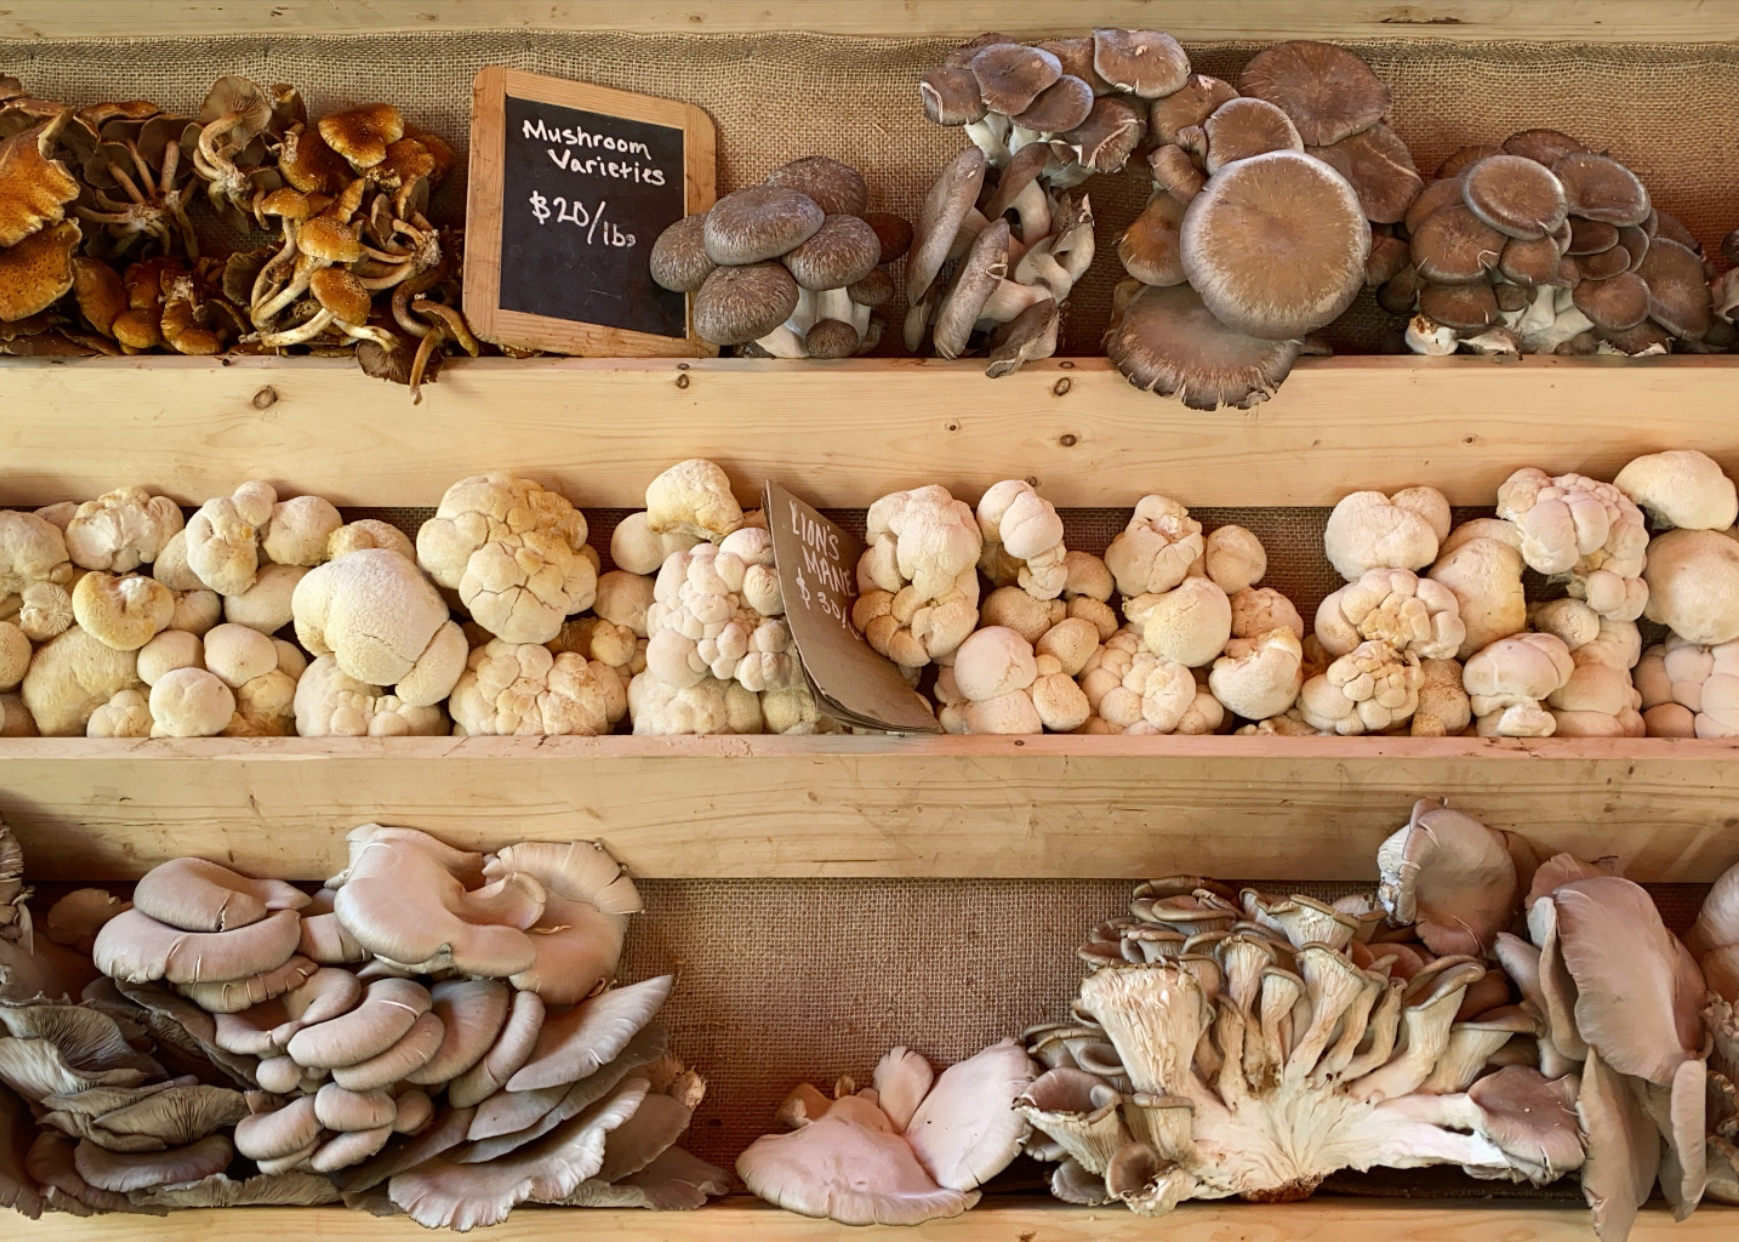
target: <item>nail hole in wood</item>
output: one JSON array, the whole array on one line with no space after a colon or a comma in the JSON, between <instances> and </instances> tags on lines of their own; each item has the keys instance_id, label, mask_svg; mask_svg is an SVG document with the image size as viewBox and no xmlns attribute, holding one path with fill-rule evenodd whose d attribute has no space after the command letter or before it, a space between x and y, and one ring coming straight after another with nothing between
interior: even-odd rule
<instances>
[{"instance_id":1,"label":"nail hole in wood","mask_svg":"<svg viewBox=\"0 0 1739 1242\"><path fill-rule=\"evenodd\" d=\"M1056 381L1052 389L1054 395L1061 397L1067 394L1072 388L1072 380L1066 376Z\"/></svg>"},{"instance_id":2,"label":"nail hole in wood","mask_svg":"<svg viewBox=\"0 0 1739 1242\"><path fill-rule=\"evenodd\" d=\"M680 374L676 380L676 386L680 389L685 389L689 387L690 383L690 377L686 374Z\"/></svg>"},{"instance_id":3,"label":"nail hole in wood","mask_svg":"<svg viewBox=\"0 0 1739 1242\"><path fill-rule=\"evenodd\" d=\"M277 403L278 395L273 387L265 386L258 390L254 395L251 401L252 406L257 410L265 410Z\"/></svg>"},{"instance_id":4,"label":"nail hole in wood","mask_svg":"<svg viewBox=\"0 0 1739 1242\"><path fill-rule=\"evenodd\" d=\"M1067 433L1060 437L1060 444L1064 447L1074 447L1078 442L1078 437L1072 433Z\"/></svg>"},{"instance_id":5,"label":"nail hole in wood","mask_svg":"<svg viewBox=\"0 0 1739 1242\"><path fill-rule=\"evenodd\" d=\"M959 430L959 424L956 422L950 422L945 425L945 430L949 432L955 432Z\"/></svg>"},{"instance_id":6,"label":"nail hole in wood","mask_svg":"<svg viewBox=\"0 0 1739 1242\"><path fill-rule=\"evenodd\" d=\"M1025 481L1029 487L1037 488L1039 485L1039 480L1037 476L1027 476Z\"/></svg>"}]
</instances>

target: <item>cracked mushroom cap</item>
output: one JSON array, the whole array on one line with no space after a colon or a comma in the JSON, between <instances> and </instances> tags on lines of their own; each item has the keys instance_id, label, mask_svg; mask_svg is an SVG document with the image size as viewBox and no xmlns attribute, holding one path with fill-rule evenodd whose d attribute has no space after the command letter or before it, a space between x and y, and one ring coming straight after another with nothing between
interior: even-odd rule
<instances>
[{"instance_id":1,"label":"cracked mushroom cap","mask_svg":"<svg viewBox=\"0 0 1739 1242\"><path fill-rule=\"evenodd\" d=\"M162 979L175 985L242 980L282 967L294 957L300 935L300 916L293 910L279 910L252 924L212 933L187 932L156 921L135 908L114 917L98 932L91 955L99 971L118 981L137 984Z\"/></svg>"},{"instance_id":2,"label":"cracked mushroom cap","mask_svg":"<svg viewBox=\"0 0 1739 1242\"><path fill-rule=\"evenodd\" d=\"M1313 146L1326 146L1368 129L1383 119L1390 106L1390 90L1356 54L1331 44L1309 41L1292 41L1273 45L1256 54L1246 65L1237 82L1238 92L1279 105L1293 120L1305 142Z\"/></svg>"},{"instance_id":3,"label":"cracked mushroom cap","mask_svg":"<svg viewBox=\"0 0 1739 1242\"><path fill-rule=\"evenodd\" d=\"M21 699L42 736L82 736L92 715L118 692L138 687L135 653L107 645L76 625L37 650L20 686Z\"/></svg>"},{"instance_id":4,"label":"cracked mushroom cap","mask_svg":"<svg viewBox=\"0 0 1739 1242\"><path fill-rule=\"evenodd\" d=\"M1129 597L1172 590L1188 576L1191 566L1204 554L1205 543L1200 522L1190 517L1187 509L1177 502L1154 493L1139 499L1126 529L1113 538L1103 559L1120 592Z\"/></svg>"},{"instance_id":5,"label":"cracked mushroom cap","mask_svg":"<svg viewBox=\"0 0 1739 1242\"><path fill-rule=\"evenodd\" d=\"M1435 488L1414 486L1388 496L1376 491L1354 492L1342 498L1331 513L1324 534L1325 554L1338 573L1350 583L1358 580L1368 571L1375 568L1422 569L1437 559L1441 542L1450 532L1450 513L1447 501Z\"/></svg>"},{"instance_id":6,"label":"cracked mushroom cap","mask_svg":"<svg viewBox=\"0 0 1739 1242\"><path fill-rule=\"evenodd\" d=\"M750 265L776 259L807 240L821 228L827 212L812 199L797 190L777 185L754 185L734 191L718 201L707 214L703 229L703 243L707 255L715 264L735 266Z\"/></svg>"},{"instance_id":7,"label":"cracked mushroom cap","mask_svg":"<svg viewBox=\"0 0 1739 1242\"><path fill-rule=\"evenodd\" d=\"M1299 353L1298 342L1260 339L1229 328L1211 312L1195 289L1180 283L1167 288L1141 285L1128 300L1106 337L1107 353L1122 374L1137 388L1177 398L1190 408L1210 411L1225 407L1245 409L1266 400L1288 374Z\"/></svg>"},{"instance_id":8,"label":"cracked mushroom cap","mask_svg":"<svg viewBox=\"0 0 1739 1242\"><path fill-rule=\"evenodd\" d=\"M1728 530L1739 516L1739 496L1732 481L1714 460L1699 451L1682 449L1645 455L1629 462L1613 480L1613 485L1662 527L1702 530Z\"/></svg>"},{"instance_id":9,"label":"cracked mushroom cap","mask_svg":"<svg viewBox=\"0 0 1739 1242\"><path fill-rule=\"evenodd\" d=\"M1293 340L1325 325L1344 311L1364 286L1364 268L1371 244L1370 229L1353 187L1325 163L1297 152L1280 150L1240 160L1214 175L1189 205L1180 229L1181 263L1190 282L1214 316L1231 329L1265 340Z\"/></svg>"},{"instance_id":10,"label":"cracked mushroom cap","mask_svg":"<svg viewBox=\"0 0 1739 1242\"><path fill-rule=\"evenodd\" d=\"M122 574L156 559L169 540L184 527L180 507L168 497L151 495L141 487L122 487L78 506L64 532L69 557L79 567Z\"/></svg>"},{"instance_id":11,"label":"cracked mushroom cap","mask_svg":"<svg viewBox=\"0 0 1739 1242\"><path fill-rule=\"evenodd\" d=\"M1427 799L1416 802L1409 822L1380 845L1377 860L1382 879L1377 895L1394 925L1415 925L1419 938L1438 955L1486 955L1512 917L1519 891L1518 875L1505 836L1469 816Z\"/></svg>"},{"instance_id":12,"label":"cracked mushroom cap","mask_svg":"<svg viewBox=\"0 0 1739 1242\"><path fill-rule=\"evenodd\" d=\"M733 495L729 479L722 468L709 460L696 458L679 462L659 474L646 487L645 526L651 534L661 536L681 535L695 541L719 542L743 525L745 514ZM662 555L657 564L644 571L624 563L632 572L655 572L664 563ZM680 549L663 548L665 555ZM616 543L612 540L613 560Z\"/></svg>"},{"instance_id":13,"label":"cracked mushroom cap","mask_svg":"<svg viewBox=\"0 0 1739 1242\"><path fill-rule=\"evenodd\" d=\"M1649 590L1645 616L1665 625L1683 640L1706 646L1716 646L1739 638L1739 544L1726 531L1675 529L1650 540L1644 578Z\"/></svg>"},{"instance_id":14,"label":"cracked mushroom cap","mask_svg":"<svg viewBox=\"0 0 1739 1242\"><path fill-rule=\"evenodd\" d=\"M596 589L596 568L582 553L589 532L585 518L563 495L511 474L495 472L463 479L448 488L434 517L423 524L417 535L418 562L437 584L456 590L475 622L508 643L542 644L555 638L565 618L592 606Z\"/></svg>"},{"instance_id":15,"label":"cracked mushroom cap","mask_svg":"<svg viewBox=\"0 0 1739 1242\"><path fill-rule=\"evenodd\" d=\"M982 702L1031 687L1038 674L1032 645L1013 629L1006 626L992 625L975 631L957 649L953 667L954 683L967 699Z\"/></svg>"},{"instance_id":16,"label":"cracked mushroom cap","mask_svg":"<svg viewBox=\"0 0 1739 1242\"><path fill-rule=\"evenodd\" d=\"M214 862L186 857L161 864L143 876L134 889L134 904L142 913L166 925L186 931L223 932L258 923L277 911L303 911L310 903L310 898L292 885L276 880L250 878Z\"/></svg>"},{"instance_id":17,"label":"cracked mushroom cap","mask_svg":"<svg viewBox=\"0 0 1739 1242\"><path fill-rule=\"evenodd\" d=\"M311 569L294 588L293 610L298 642L316 656L332 656L342 672L368 685L397 685L400 699L411 706L431 706L448 695L462 672L468 652L462 632L450 618L446 604L419 568L396 552L368 548Z\"/></svg>"},{"instance_id":18,"label":"cracked mushroom cap","mask_svg":"<svg viewBox=\"0 0 1739 1242\"><path fill-rule=\"evenodd\" d=\"M175 605L174 593L157 580L130 574L119 576L93 571L82 576L71 594L74 620L91 636L120 651L137 651L168 626L173 616Z\"/></svg>"},{"instance_id":19,"label":"cracked mushroom cap","mask_svg":"<svg viewBox=\"0 0 1739 1242\"><path fill-rule=\"evenodd\" d=\"M261 550L268 561L282 565L312 567L326 561L329 542L344 522L336 507L318 496L306 495L280 501L273 505L270 517L260 531Z\"/></svg>"}]
</instances>

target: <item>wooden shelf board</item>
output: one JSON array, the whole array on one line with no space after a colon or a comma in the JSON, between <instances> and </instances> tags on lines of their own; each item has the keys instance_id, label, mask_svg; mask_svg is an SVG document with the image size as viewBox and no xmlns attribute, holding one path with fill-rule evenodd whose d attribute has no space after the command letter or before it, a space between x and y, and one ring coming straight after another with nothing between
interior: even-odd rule
<instances>
[{"instance_id":1,"label":"wooden shelf board","mask_svg":"<svg viewBox=\"0 0 1739 1242\"><path fill-rule=\"evenodd\" d=\"M1739 745L1729 742L1363 738L852 737L13 740L0 744L0 812L21 836L35 879L104 881L134 878L166 858L199 854L250 872L311 881L341 868L347 830L371 819L418 827L485 850L523 839L603 839L639 876L654 878L892 877L1135 878L1179 872L1262 878L1278 868L1299 881L1369 879L1377 844L1404 821L1416 797L1439 797L1497 827L1521 830L1540 851L1619 857L1638 882L1709 882L1739 859Z\"/></svg>"},{"instance_id":2,"label":"wooden shelf board","mask_svg":"<svg viewBox=\"0 0 1739 1242\"><path fill-rule=\"evenodd\" d=\"M1283 1206L1222 1203L1187 1204L1161 1219L1143 1218L1123 1210L1071 1208L1041 1199L982 1206L959 1217L907 1228L850 1228L781 1211L745 1198L733 1198L690 1213L522 1208L484 1234L492 1242L524 1242L561 1236L593 1236L643 1242L832 1242L843 1237L935 1242L1255 1242L1591 1242L1594 1236L1585 1208L1517 1202L1407 1202L1319 1198ZM270 1237L323 1240L440 1238L402 1217L380 1218L341 1208L246 1208L184 1211L161 1217L120 1214L82 1218L56 1215L23 1224L10 1234L24 1242L228 1242L236 1238ZM1665 1209L1644 1210L1630 1235L1630 1242L1728 1242L1739 1228L1739 1212L1707 1203L1685 1222L1675 1223Z\"/></svg>"},{"instance_id":3,"label":"wooden shelf board","mask_svg":"<svg viewBox=\"0 0 1739 1242\"><path fill-rule=\"evenodd\" d=\"M1664 447L1702 448L1739 472L1739 432L1732 415L1739 357L1685 357L1655 360L1362 357L1304 360L1273 401L1247 412L1198 413L1130 387L1103 358L1036 363L1005 379L986 380L979 363L894 360L832 362L513 359L456 360L414 407L403 390L363 376L348 360L151 358L0 362L0 502L19 505L88 497L115 486L140 483L195 504L252 476L345 505L432 506L452 481L485 468L515 469L563 487L582 506L640 506L647 481L673 461L700 454L726 465L747 500L769 474L819 506L863 506L890 490L937 481L971 498L1000 478L1029 477L1058 506L1125 505L1158 488L1191 506L1323 506L1360 487L1434 484L1458 504L1489 504L1506 475L1524 463L1607 476L1636 454Z\"/></svg>"},{"instance_id":4,"label":"wooden shelf board","mask_svg":"<svg viewBox=\"0 0 1739 1242\"><path fill-rule=\"evenodd\" d=\"M951 0L947 4L889 0L795 6L756 0L489 0L375 0L363 6L323 0L156 0L149 6L116 4L109 0L14 0L0 8L0 39L82 39L108 37L341 34L499 29L538 30L619 30L636 33L752 33L801 29L816 33L900 37L967 37L992 29L1027 38L1084 31L1091 26L1160 26L1182 40L1375 39L1409 38L1460 41L1485 39L1601 43L1715 42L1739 37L1739 16L1725 0L1433 0L1416 4L1381 0L1241 0L1169 0L1161 6L1141 0L1099 0L1087 7L1074 0Z\"/></svg>"}]
</instances>

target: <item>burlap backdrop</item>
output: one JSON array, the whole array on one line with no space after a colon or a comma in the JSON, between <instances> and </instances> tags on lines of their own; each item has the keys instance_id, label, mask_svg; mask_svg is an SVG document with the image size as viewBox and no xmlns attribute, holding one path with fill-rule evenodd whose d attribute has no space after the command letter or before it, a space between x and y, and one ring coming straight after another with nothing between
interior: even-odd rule
<instances>
[{"instance_id":1,"label":"burlap backdrop","mask_svg":"<svg viewBox=\"0 0 1739 1242\"><path fill-rule=\"evenodd\" d=\"M696 1152L724 1163L767 1126L779 1097L799 1078L826 1085L839 1072L865 1077L886 1047L904 1041L943 1063L1064 1010L1080 976L1073 949L1088 926L1125 909L1126 882L822 881L644 882L648 913L634 921L622 970L625 980L675 968L681 978L667 1015L676 1048L712 1082L689 1143ZM872 207L912 214L935 170L964 144L962 134L927 123L916 104L914 78L945 51L946 42L788 35L691 37L496 33L293 40L121 41L81 44L0 43L0 71L18 75L34 93L75 103L139 96L191 112L214 77L226 72L298 84L315 113L385 98L465 151L471 76L483 65L498 64L695 101L718 122L720 192L757 179L778 162L824 152L860 167L872 185ZM1532 126L1558 127L1626 161L1711 249L1739 219L1726 190L1739 145L1739 47L1597 46L1382 41L1356 46L1394 90L1393 123L1427 173L1454 148ZM1307 618L1334 581L1319 548L1325 510L1201 511L1208 526L1239 520L1263 537L1273 568L1267 581L1289 594ZM1074 295L1062 354L1096 353L1117 271L1111 247L1145 197L1144 179L1133 175L1090 181L1102 257ZM1071 545L1098 551L1126 518L1126 509L1068 513ZM1389 324L1364 302L1331 334L1343 348L1375 348ZM1233 78L1253 48L1226 44L1190 47L1197 69ZM1656 892L1674 925L1687 925L1700 890L1681 886ZM436 203L452 219L463 201L463 169ZM605 548L618 513L595 513L593 544ZM425 512L383 512L413 531Z\"/></svg>"},{"instance_id":2,"label":"burlap backdrop","mask_svg":"<svg viewBox=\"0 0 1739 1242\"><path fill-rule=\"evenodd\" d=\"M647 36L514 31L301 39L125 40L40 44L0 41L0 73L17 74L34 93L75 103L140 96L191 113L215 77L229 72L300 86L314 114L380 98L398 103L412 121L466 148L471 78L484 65L496 64L692 101L717 121L720 192L760 179L773 166L800 155L824 153L858 166L871 184L871 207L912 216L936 170L967 141L960 131L929 124L917 103L915 78L946 51L949 41L851 38L787 34L748 36ZM1389 40L1352 45L1394 89L1392 122L1427 175L1454 148L1538 125L1560 128L1624 161L1711 249L1739 220L1727 190L1739 145L1739 47L1715 45L1556 45ZM1097 354L1119 268L1113 242L1145 201L1147 178L1133 172L1088 182L1102 256L1070 300L1061 354ZM1339 349L1374 351L1395 324L1366 297L1324 335ZM1257 44L1191 45L1197 69L1233 79ZM436 203L453 219L463 202L462 170Z\"/></svg>"}]
</instances>

